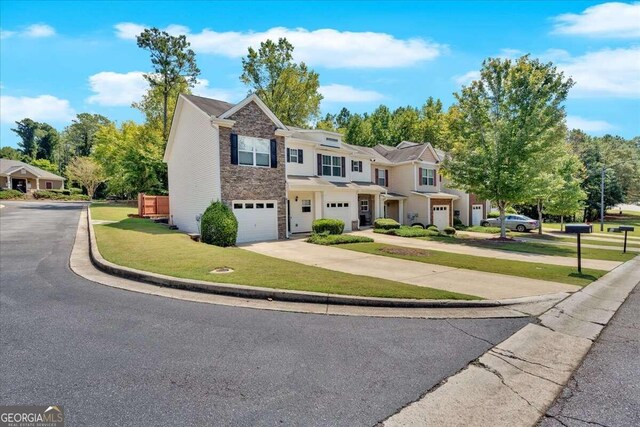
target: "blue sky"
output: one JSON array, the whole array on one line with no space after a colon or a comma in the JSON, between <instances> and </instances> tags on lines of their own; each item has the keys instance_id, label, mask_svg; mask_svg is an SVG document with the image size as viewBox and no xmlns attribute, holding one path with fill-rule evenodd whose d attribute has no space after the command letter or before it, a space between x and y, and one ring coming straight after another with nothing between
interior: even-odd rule
<instances>
[{"instance_id":1,"label":"blue sky","mask_svg":"<svg viewBox=\"0 0 640 427\"><path fill-rule=\"evenodd\" d=\"M320 74L323 112L337 112L343 105L355 112L371 111L382 102L392 108L405 105L419 106L430 96L439 97L448 107L453 101L452 93L475 77L483 59L489 56L516 57L525 53L551 61L577 81L566 104L569 124L595 135L613 133L628 137L640 135L640 3L566 2L335 2L109 2L1 1L0 10L1 145L16 145L17 137L10 130L14 121L27 117L50 123L61 130L79 112L101 113L116 121L141 120L140 114L129 106L146 89L141 74L150 70L148 54L135 46L135 34L146 26L156 26L172 33L186 33L197 55L202 80L193 93L239 102L247 93L239 80L242 59L248 45L257 45L262 39L286 36L295 46L295 58L306 62Z\"/></svg>"}]
</instances>

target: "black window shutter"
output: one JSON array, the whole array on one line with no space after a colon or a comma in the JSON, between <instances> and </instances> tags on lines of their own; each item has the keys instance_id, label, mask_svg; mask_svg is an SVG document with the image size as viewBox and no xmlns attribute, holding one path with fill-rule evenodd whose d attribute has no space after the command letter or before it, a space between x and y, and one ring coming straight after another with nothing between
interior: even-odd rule
<instances>
[{"instance_id":1,"label":"black window shutter","mask_svg":"<svg viewBox=\"0 0 640 427\"><path fill-rule=\"evenodd\" d=\"M289 148L287 148L286 151L286 161L289 162L291 161L290 156L291 149Z\"/></svg>"},{"instance_id":2,"label":"black window shutter","mask_svg":"<svg viewBox=\"0 0 640 427\"><path fill-rule=\"evenodd\" d=\"M358 161L358 170L359 172L363 172L363 165L362 161Z\"/></svg>"},{"instance_id":3,"label":"black window shutter","mask_svg":"<svg viewBox=\"0 0 640 427\"><path fill-rule=\"evenodd\" d=\"M271 164L271 168L277 168L277 139L273 139L269 142L271 142L270 150Z\"/></svg>"},{"instance_id":4,"label":"black window shutter","mask_svg":"<svg viewBox=\"0 0 640 427\"><path fill-rule=\"evenodd\" d=\"M301 164L303 163L303 149L298 149L298 163Z\"/></svg>"},{"instance_id":5,"label":"black window shutter","mask_svg":"<svg viewBox=\"0 0 640 427\"><path fill-rule=\"evenodd\" d=\"M322 154L317 154L317 163L318 173L317 171L318 176L322 176L323 175L322 170Z\"/></svg>"},{"instance_id":6,"label":"black window shutter","mask_svg":"<svg viewBox=\"0 0 640 427\"><path fill-rule=\"evenodd\" d=\"M346 159L345 157L341 157L342 167L342 177L346 177Z\"/></svg>"},{"instance_id":7,"label":"black window shutter","mask_svg":"<svg viewBox=\"0 0 640 427\"><path fill-rule=\"evenodd\" d=\"M377 167L375 170L375 174L374 181L376 185L379 185L379 170Z\"/></svg>"},{"instance_id":8,"label":"black window shutter","mask_svg":"<svg viewBox=\"0 0 640 427\"><path fill-rule=\"evenodd\" d=\"M388 170L385 170L385 186L388 187L389 187L389 175Z\"/></svg>"},{"instance_id":9,"label":"black window shutter","mask_svg":"<svg viewBox=\"0 0 640 427\"><path fill-rule=\"evenodd\" d=\"M231 164L237 165L238 163L238 135L233 133L230 134L231 152Z\"/></svg>"}]
</instances>

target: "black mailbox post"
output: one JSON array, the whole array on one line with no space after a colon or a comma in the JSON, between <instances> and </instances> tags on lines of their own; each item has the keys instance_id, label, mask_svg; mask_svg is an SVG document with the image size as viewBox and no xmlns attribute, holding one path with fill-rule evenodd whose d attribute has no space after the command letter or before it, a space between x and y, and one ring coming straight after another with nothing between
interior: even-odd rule
<instances>
[{"instance_id":1,"label":"black mailbox post","mask_svg":"<svg viewBox=\"0 0 640 427\"><path fill-rule=\"evenodd\" d=\"M577 250L578 268L578 272L581 273L581 241L580 236L584 233L592 233L592 226L587 224L567 224L565 227L565 233L573 234L577 234Z\"/></svg>"},{"instance_id":2,"label":"black mailbox post","mask_svg":"<svg viewBox=\"0 0 640 427\"><path fill-rule=\"evenodd\" d=\"M618 227L620 232L624 232L624 244L623 253L626 253L627 243L627 236L629 231L633 232L636 229L632 226L620 226Z\"/></svg>"}]
</instances>

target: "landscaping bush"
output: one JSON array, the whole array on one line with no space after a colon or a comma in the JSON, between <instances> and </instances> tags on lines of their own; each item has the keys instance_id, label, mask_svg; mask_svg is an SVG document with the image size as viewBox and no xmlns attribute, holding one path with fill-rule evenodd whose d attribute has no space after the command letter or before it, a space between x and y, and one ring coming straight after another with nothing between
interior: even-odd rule
<instances>
[{"instance_id":1,"label":"landscaping bush","mask_svg":"<svg viewBox=\"0 0 640 427\"><path fill-rule=\"evenodd\" d=\"M235 245L237 237L238 225L237 219L230 208L221 202L218 201L211 204L205 211L200 220L200 232L202 242L213 245L224 247Z\"/></svg>"},{"instance_id":2,"label":"landscaping bush","mask_svg":"<svg viewBox=\"0 0 640 427\"><path fill-rule=\"evenodd\" d=\"M325 233L333 235L340 235L344 230L344 222L337 219L332 219L324 218L313 221L312 225L312 229L314 233L319 234Z\"/></svg>"},{"instance_id":3,"label":"landscaping bush","mask_svg":"<svg viewBox=\"0 0 640 427\"><path fill-rule=\"evenodd\" d=\"M334 245L354 243L368 243L373 242L373 239L364 236L344 235L338 235L326 234L312 234L305 242L321 245Z\"/></svg>"},{"instance_id":4,"label":"landscaping bush","mask_svg":"<svg viewBox=\"0 0 640 427\"><path fill-rule=\"evenodd\" d=\"M463 225L463 223L459 217L454 217L453 222L453 226L455 227Z\"/></svg>"},{"instance_id":5,"label":"landscaping bush","mask_svg":"<svg viewBox=\"0 0 640 427\"><path fill-rule=\"evenodd\" d=\"M418 224L414 224L410 227L414 228L418 228L423 229L426 228L421 224L416 223Z\"/></svg>"},{"instance_id":6,"label":"landscaping bush","mask_svg":"<svg viewBox=\"0 0 640 427\"><path fill-rule=\"evenodd\" d=\"M477 226L467 227L466 231L474 232L487 233L491 234L500 233L500 227L491 227ZM509 232L509 230L506 231Z\"/></svg>"},{"instance_id":7,"label":"landscaping bush","mask_svg":"<svg viewBox=\"0 0 640 427\"><path fill-rule=\"evenodd\" d=\"M18 190L8 189L6 190L0 190L0 200L15 199L21 199L25 198L25 194Z\"/></svg>"},{"instance_id":8,"label":"landscaping bush","mask_svg":"<svg viewBox=\"0 0 640 427\"><path fill-rule=\"evenodd\" d=\"M45 190L39 190L33 193L33 197L36 199L61 200L68 201L87 201L91 199L88 196L79 194L71 195L66 195L59 191Z\"/></svg>"},{"instance_id":9,"label":"landscaping bush","mask_svg":"<svg viewBox=\"0 0 640 427\"><path fill-rule=\"evenodd\" d=\"M498 218L499 216L499 212L495 211L492 211L487 214L487 218Z\"/></svg>"},{"instance_id":10,"label":"landscaping bush","mask_svg":"<svg viewBox=\"0 0 640 427\"><path fill-rule=\"evenodd\" d=\"M71 193L69 189L52 189L48 190L44 190L46 191L59 194L66 195L71 195Z\"/></svg>"},{"instance_id":11,"label":"landscaping bush","mask_svg":"<svg viewBox=\"0 0 640 427\"><path fill-rule=\"evenodd\" d=\"M76 188L74 187L69 189L70 193L70 195L76 195L83 194L83 192L81 188Z\"/></svg>"},{"instance_id":12,"label":"landscaping bush","mask_svg":"<svg viewBox=\"0 0 640 427\"><path fill-rule=\"evenodd\" d=\"M394 220L390 218L377 218L374 222L374 229L396 229L400 228L401 224Z\"/></svg>"},{"instance_id":13,"label":"landscaping bush","mask_svg":"<svg viewBox=\"0 0 640 427\"><path fill-rule=\"evenodd\" d=\"M407 226L403 226L397 229L374 229L374 232L381 234L395 235L395 236L411 238L418 237L424 237L443 236L437 229L432 228L428 229L424 229L420 227L413 226L411 227Z\"/></svg>"},{"instance_id":14,"label":"landscaping bush","mask_svg":"<svg viewBox=\"0 0 640 427\"><path fill-rule=\"evenodd\" d=\"M429 229L439 230L437 226L433 224L429 224L424 228Z\"/></svg>"},{"instance_id":15,"label":"landscaping bush","mask_svg":"<svg viewBox=\"0 0 640 427\"><path fill-rule=\"evenodd\" d=\"M447 235L455 235L456 231L457 230L453 227L445 227L443 230L443 232Z\"/></svg>"}]
</instances>

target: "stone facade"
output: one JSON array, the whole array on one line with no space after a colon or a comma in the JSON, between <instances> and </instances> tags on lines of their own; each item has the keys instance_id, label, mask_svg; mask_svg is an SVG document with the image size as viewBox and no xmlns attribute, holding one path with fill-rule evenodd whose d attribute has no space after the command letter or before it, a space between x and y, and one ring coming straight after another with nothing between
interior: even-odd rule
<instances>
[{"instance_id":1,"label":"stone facade","mask_svg":"<svg viewBox=\"0 0 640 427\"><path fill-rule=\"evenodd\" d=\"M220 127L220 172L222 201L230 207L233 200L276 200L278 205L278 239L286 239L286 197L285 146L284 137L275 135L276 126L255 102L250 102L228 119L236 121L233 128ZM231 164L231 146L230 139L232 133L259 138L273 139L277 140L277 168L255 167Z\"/></svg>"},{"instance_id":2,"label":"stone facade","mask_svg":"<svg viewBox=\"0 0 640 427\"><path fill-rule=\"evenodd\" d=\"M449 226L453 226L453 201L450 199L442 199L432 198L431 201L430 224L433 224L434 222L433 206L436 205L445 205L449 206Z\"/></svg>"}]
</instances>

